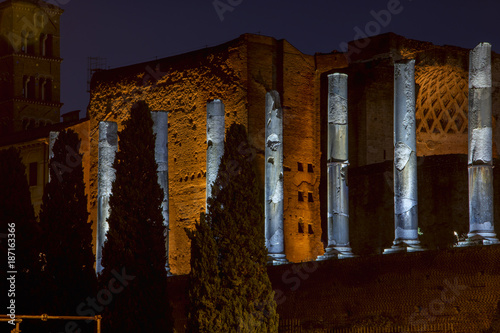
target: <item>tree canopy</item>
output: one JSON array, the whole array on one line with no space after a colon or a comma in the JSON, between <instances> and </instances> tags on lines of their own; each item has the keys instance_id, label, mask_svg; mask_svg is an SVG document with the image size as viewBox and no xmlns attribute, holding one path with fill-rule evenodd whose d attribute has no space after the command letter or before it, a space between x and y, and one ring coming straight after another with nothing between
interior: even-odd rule
<instances>
[{"instance_id":1,"label":"tree canopy","mask_svg":"<svg viewBox=\"0 0 500 333\"><path fill-rule=\"evenodd\" d=\"M192 251L190 283L190 304L188 321L192 332L278 332L278 318L274 296L266 268L267 251L265 247L262 196L259 190L252 162L255 153L248 143L245 127L238 124L232 124L226 135L226 142L217 177L212 189L212 198L209 198L206 218L202 218L191 235L192 243ZM216 278L210 278L209 274L216 274Z\"/></svg>"},{"instance_id":2,"label":"tree canopy","mask_svg":"<svg viewBox=\"0 0 500 333\"><path fill-rule=\"evenodd\" d=\"M103 327L106 332L169 332L172 328L169 302L167 298L166 283L167 274L165 268L166 260L165 241L165 231L161 206L163 194L157 179L157 166L154 155L155 147L155 137L153 133L153 123L148 105L142 100L132 107L129 119L124 122L124 128L119 134L119 147L114 164L116 178L112 186L112 193L109 201L110 213L108 220L109 228L103 250L102 264L104 268L99 278L101 288L108 290L112 298L106 306L103 318ZM122 276L120 289L112 285L112 281L120 280L116 275Z\"/></svg>"}]
</instances>

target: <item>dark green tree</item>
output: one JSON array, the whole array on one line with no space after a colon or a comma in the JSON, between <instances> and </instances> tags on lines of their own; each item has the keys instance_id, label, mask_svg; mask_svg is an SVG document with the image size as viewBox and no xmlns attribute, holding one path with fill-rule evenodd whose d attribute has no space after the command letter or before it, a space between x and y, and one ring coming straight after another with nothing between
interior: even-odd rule
<instances>
[{"instance_id":1,"label":"dark green tree","mask_svg":"<svg viewBox=\"0 0 500 333\"><path fill-rule=\"evenodd\" d=\"M37 288L34 283L37 279L37 275L39 271L39 229L35 217L24 165L17 150L13 148L0 151L0 253L2 258L1 271L2 289L6 294L10 288L7 284L6 275L8 271L17 271L16 280L15 297L3 297L2 307L5 311L7 304L4 300L16 299L16 314L31 314L37 312ZM12 266L8 266L8 256L12 257L13 253L15 261ZM15 238L9 235L9 229L14 232ZM9 248L9 244L14 247Z\"/></svg>"},{"instance_id":2,"label":"dark green tree","mask_svg":"<svg viewBox=\"0 0 500 333\"><path fill-rule=\"evenodd\" d=\"M233 123L227 132L224 153L220 164L218 176L212 188L213 198L208 201L208 212L205 227L202 220L195 233L195 237L204 238L200 234L209 227L214 239L217 253L217 268L219 279L209 283L217 283L218 295L215 308L219 313L212 316L219 319L218 327L224 332L278 332L278 317L272 288L266 269L267 251L265 247L263 206L252 164L254 153L248 143L244 126ZM203 250L194 248L192 263L195 270L199 264L196 260L206 260L200 254ZM205 245L208 251L212 251L210 242L206 241ZM206 329L204 332L215 332ZM195 240L194 245L200 246Z\"/></svg>"},{"instance_id":3,"label":"dark green tree","mask_svg":"<svg viewBox=\"0 0 500 333\"><path fill-rule=\"evenodd\" d=\"M195 231L188 231L188 235L191 240L191 270L189 276L188 296L190 301L188 306L187 317L188 324L187 331L192 333L205 332L222 332L222 325L220 314L220 304L219 300L220 292L220 282L218 264L218 253L214 234L203 213L200 216L200 222L195 227Z\"/></svg>"},{"instance_id":4,"label":"dark green tree","mask_svg":"<svg viewBox=\"0 0 500 333\"><path fill-rule=\"evenodd\" d=\"M80 139L73 130L69 129L60 131L52 149L53 155L50 161L49 168L50 181L45 187L39 218L43 237L41 242L44 264L42 268L41 285L45 293L44 303L39 312L55 315L78 315L78 306L88 298L95 296L97 284L94 268L94 257L92 249L92 230L91 225L88 221L87 198L85 191L82 158L80 151ZM66 322L51 322L46 325L52 330L65 331ZM80 324L82 332L91 332L94 326L87 324Z\"/></svg>"},{"instance_id":5,"label":"dark green tree","mask_svg":"<svg viewBox=\"0 0 500 333\"><path fill-rule=\"evenodd\" d=\"M106 307L103 319L104 332L169 332L172 328L171 312L166 289L167 277L166 270L165 231L161 207L163 193L157 181L157 166L154 155L155 147L155 137L152 130L153 123L148 105L142 100L132 107L129 119L124 122L124 128L119 134L119 148L114 165L116 175L109 203L111 212L108 220L109 228L104 246L102 263L104 268L99 280L101 288L108 288L113 298ZM126 275L126 281L118 292L110 287L110 281L116 278L117 274Z\"/></svg>"}]
</instances>

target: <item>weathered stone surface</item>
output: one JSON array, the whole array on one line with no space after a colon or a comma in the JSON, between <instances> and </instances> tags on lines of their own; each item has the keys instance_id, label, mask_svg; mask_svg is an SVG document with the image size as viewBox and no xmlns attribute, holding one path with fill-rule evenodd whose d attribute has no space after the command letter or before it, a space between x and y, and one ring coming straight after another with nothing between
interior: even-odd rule
<instances>
[{"instance_id":1,"label":"weathered stone surface","mask_svg":"<svg viewBox=\"0 0 500 333\"><path fill-rule=\"evenodd\" d=\"M470 52L469 79L469 149L468 153L469 159L469 229L468 240L458 245L466 245L470 242L477 241L479 237L482 244L499 243L494 229L493 212L493 201L492 130L492 105L491 86L492 82L491 63L491 46L487 43L481 43Z\"/></svg>"},{"instance_id":2,"label":"weathered stone surface","mask_svg":"<svg viewBox=\"0 0 500 333\"><path fill-rule=\"evenodd\" d=\"M169 194L168 171L168 112L162 111L152 111L151 115L153 122L153 132L155 135L155 160L157 164L157 168L158 182L164 194L162 202L162 207L163 223L165 227L166 249L166 263L165 268L167 272L170 272L169 261L168 263L169 255Z\"/></svg>"},{"instance_id":3,"label":"weathered stone surface","mask_svg":"<svg viewBox=\"0 0 500 333\"><path fill-rule=\"evenodd\" d=\"M469 88L489 88L492 86L491 69L491 45L488 43L479 43L470 53L469 81Z\"/></svg>"},{"instance_id":4,"label":"weathered stone surface","mask_svg":"<svg viewBox=\"0 0 500 333\"><path fill-rule=\"evenodd\" d=\"M319 260L348 257L353 256L350 246L349 237L349 204L347 171L349 163L348 158L348 75L340 73L328 74L328 141L327 162L326 166L327 170L327 221L328 243L323 256L318 257Z\"/></svg>"},{"instance_id":5,"label":"weathered stone surface","mask_svg":"<svg viewBox=\"0 0 500 333\"><path fill-rule=\"evenodd\" d=\"M266 246L268 250L269 261L274 264L286 262L284 236L284 222L283 207L284 195L283 188L284 184L283 167L283 122L284 116L280 101L280 97L277 91L273 90L266 93L265 116L265 121L266 125L265 130L266 143L265 148L265 159L266 163L265 170L264 208L265 212L265 232Z\"/></svg>"},{"instance_id":6,"label":"weathered stone surface","mask_svg":"<svg viewBox=\"0 0 500 333\"><path fill-rule=\"evenodd\" d=\"M225 122L225 111L224 104L221 100L217 99L208 103L207 104L207 123L206 127L207 135L207 151L206 156L207 160L206 171L206 195L207 201L211 196L212 187L216 180L218 174L220 162L224 152Z\"/></svg>"},{"instance_id":7,"label":"weathered stone surface","mask_svg":"<svg viewBox=\"0 0 500 333\"><path fill-rule=\"evenodd\" d=\"M418 197L417 174L416 133L415 110L415 82L414 78L415 60L402 60L394 62L394 208L395 238L393 247L384 252L389 253L402 250L419 250L418 229Z\"/></svg>"},{"instance_id":8,"label":"weathered stone surface","mask_svg":"<svg viewBox=\"0 0 500 333\"><path fill-rule=\"evenodd\" d=\"M109 228L107 220L110 214L109 199L112 193L112 185L116 177L113 166L118 146L117 126L116 122L103 121L99 123L98 165L97 215L96 246L96 272L100 273L103 268L101 264L103 247L106 240L106 234Z\"/></svg>"}]
</instances>

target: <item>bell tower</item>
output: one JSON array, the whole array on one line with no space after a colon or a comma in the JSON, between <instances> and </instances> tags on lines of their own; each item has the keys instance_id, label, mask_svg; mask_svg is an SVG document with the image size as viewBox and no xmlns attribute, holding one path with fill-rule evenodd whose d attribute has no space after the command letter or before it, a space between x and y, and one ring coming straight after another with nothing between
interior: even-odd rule
<instances>
[{"instance_id":1,"label":"bell tower","mask_svg":"<svg viewBox=\"0 0 500 333\"><path fill-rule=\"evenodd\" d=\"M60 15L64 12L61 8L40 0L7 0L0 3L0 136L59 122L60 116L60 65L62 61L60 57Z\"/></svg>"}]
</instances>

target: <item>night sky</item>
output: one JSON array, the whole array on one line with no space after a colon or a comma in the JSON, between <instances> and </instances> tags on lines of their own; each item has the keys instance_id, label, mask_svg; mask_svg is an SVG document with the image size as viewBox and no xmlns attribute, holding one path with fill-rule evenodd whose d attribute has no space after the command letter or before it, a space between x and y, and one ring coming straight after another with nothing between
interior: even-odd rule
<instances>
[{"instance_id":1,"label":"night sky","mask_svg":"<svg viewBox=\"0 0 500 333\"><path fill-rule=\"evenodd\" d=\"M490 42L495 52L500 53L500 0L476 0L472 1L446 0L355 0L347 1L327 0L218 0L219 4L228 6L232 11L227 10L220 16L215 9L213 0L57 0L65 11L61 18L62 89L61 101L64 105L60 113L80 109L82 117L90 96L86 93L87 70L87 56L107 58L107 67L113 68L183 53L223 43L246 33L255 33L287 40L303 53L328 52L341 49L340 44L361 37L359 31L370 36L380 33L392 32L409 38L432 42L439 45L450 45L472 48L480 42ZM389 16L381 14L379 24L373 15L389 8L393 11Z\"/></svg>"}]
</instances>

